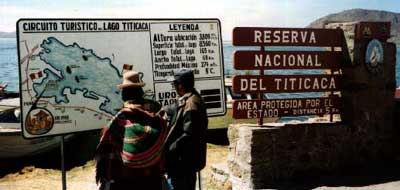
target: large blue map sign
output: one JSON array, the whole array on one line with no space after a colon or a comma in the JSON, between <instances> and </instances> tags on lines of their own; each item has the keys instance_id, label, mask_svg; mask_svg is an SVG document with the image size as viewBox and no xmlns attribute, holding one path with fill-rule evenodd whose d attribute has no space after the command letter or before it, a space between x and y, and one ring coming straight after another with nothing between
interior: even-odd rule
<instances>
[{"instance_id":1,"label":"large blue map sign","mask_svg":"<svg viewBox=\"0 0 400 190\"><path fill-rule=\"evenodd\" d=\"M120 92L116 86L122 82L122 74L127 71L134 70L143 73L142 80L147 84L144 88L146 98L155 100L164 106L175 103L178 97L169 81L175 71L182 68L188 68L193 70L195 74L195 85L205 100L208 107L209 116L225 115L225 100L223 74L222 45L219 19L169 20L142 20L120 19L115 20L81 19L23 19L18 21L18 45L20 69L20 85L22 112L22 127L24 138L31 138L58 135L90 130L101 129L119 111L123 104Z\"/></svg>"}]
</instances>

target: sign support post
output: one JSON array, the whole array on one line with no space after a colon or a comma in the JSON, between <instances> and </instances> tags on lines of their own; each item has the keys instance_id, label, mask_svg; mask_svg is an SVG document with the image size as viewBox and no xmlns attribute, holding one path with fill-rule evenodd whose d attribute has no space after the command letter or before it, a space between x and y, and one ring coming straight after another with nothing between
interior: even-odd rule
<instances>
[{"instance_id":1,"label":"sign support post","mask_svg":"<svg viewBox=\"0 0 400 190\"><path fill-rule=\"evenodd\" d=\"M61 140L61 164L62 180L62 190L66 190L67 189L66 186L66 173L65 168L64 151L64 135L62 135L60 136Z\"/></svg>"},{"instance_id":2,"label":"sign support post","mask_svg":"<svg viewBox=\"0 0 400 190\"><path fill-rule=\"evenodd\" d=\"M262 115L264 115L264 111L266 110L262 110L261 114L261 118L260 116L258 123L259 126L263 126L263 119ZM265 98L262 97L264 97L264 93L260 92L258 93L258 97L261 101ZM264 74L264 69L260 69L259 74L261 76L265 75ZM265 53L265 49L264 46L261 46L261 53Z\"/></svg>"},{"instance_id":3,"label":"sign support post","mask_svg":"<svg viewBox=\"0 0 400 190\"><path fill-rule=\"evenodd\" d=\"M330 117L329 121L332 122L333 122L333 114L334 116L333 112L333 108L330 108ZM333 76L334 74L335 69L334 71L334 69L330 69L330 75ZM334 96L334 92L333 89L330 93L330 97L333 97ZM334 53L335 51L335 47L332 46L331 48L331 52Z\"/></svg>"},{"instance_id":4,"label":"sign support post","mask_svg":"<svg viewBox=\"0 0 400 190\"><path fill-rule=\"evenodd\" d=\"M202 190L202 183L200 170L198 173L197 171L198 180L198 184L199 190Z\"/></svg>"}]
</instances>

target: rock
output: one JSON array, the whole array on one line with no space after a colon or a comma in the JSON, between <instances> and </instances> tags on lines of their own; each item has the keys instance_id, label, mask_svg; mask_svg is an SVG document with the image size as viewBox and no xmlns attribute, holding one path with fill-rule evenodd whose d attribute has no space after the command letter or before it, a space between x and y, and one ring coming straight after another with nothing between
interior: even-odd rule
<instances>
[{"instance_id":1,"label":"rock","mask_svg":"<svg viewBox=\"0 0 400 190\"><path fill-rule=\"evenodd\" d=\"M392 12L375 10L355 9L347 10L338 13L330 14L324 17L318 19L310 23L307 27L314 28L323 28L331 23L347 23L365 21L380 21L380 22L384 21L391 22L391 33L394 37L389 40L399 44L400 44L400 13L396 13Z\"/></svg>"},{"instance_id":2,"label":"rock","mask_svg":"<svg viewBox=\"0 0 400 190\"><path fill-rule=\"evenodd\" d=\"M227 190L231 190L232 187L229 178L230 176L228 167L226 163L220 163L218 164L213 164L211 167L211 180L214 184L223 189Z\"/></svg>"}]
</instances>

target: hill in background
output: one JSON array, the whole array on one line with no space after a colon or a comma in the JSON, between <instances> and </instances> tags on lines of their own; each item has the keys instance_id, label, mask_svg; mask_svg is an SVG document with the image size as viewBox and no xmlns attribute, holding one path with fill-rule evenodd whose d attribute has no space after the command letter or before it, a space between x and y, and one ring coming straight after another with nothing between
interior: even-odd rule
<instances>
[{"instance_id":1,"label":"hill in background","mask_svg":"<svg viewBox=\"0 0 400 190\"><path fill-rule=\"evenodd\" d=\"M314 28L323 28L325 24L335 22L349 22L370 21L380 21L391 22L391 35L394 37L390 39L399 45L400 45L400 13L396 13L392 12L375 10L355 9L347 10L334 14L330 14L326 16L316 20L308 25L307 27Z\"/></svg>"},{"instance_id":2,"label":"hill in background","mask_svg":"<svg viewBox=\"0 0 400 190\"><path fill-rule=\"evenodd\" d=\"M16 33L14 32L0 32L0 38L16 38Z\"/></svg>"}]
</instances>

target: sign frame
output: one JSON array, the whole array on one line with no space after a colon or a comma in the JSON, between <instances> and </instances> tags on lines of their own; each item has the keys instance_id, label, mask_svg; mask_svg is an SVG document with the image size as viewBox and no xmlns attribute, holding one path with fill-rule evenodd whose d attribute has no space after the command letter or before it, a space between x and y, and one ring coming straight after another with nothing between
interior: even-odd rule
<instances>
[{"instance_id":1,"label":"sign frame","mask_svg":"<svg viewBox=\"0 0 400 190\"><path fill-rule=\"evenodd\" d=\"M233 79L233 91L236 93L254 93L258 94L259 99L253 102L262 102L264 98L263 93L283 93L306 92L330 92L330 97L335 96L334 91L340 91L341 75L337 75L333 71L339 71L342 67L346 55L343 51L347 51L347 45L344 36L343 30L339 28L334 29L298 28L251 27L234 27L232 37L232 42L234 46L244 46L261 47L260 51L239 51L234 53L234 68L242 70L254 70L259 69L260 75L236 75ZM328 57L335 57L337 64L329 64L330 60L326 61L324 66L316 59L314 63L311 61L307 62L312 66L319 66L315 68L310 68L304 65L304 58L300 57L296 64L295 58L297 53L302 54L312 53L314 51L303 51L294 53L294 51L265 51L265 46L273 46L286 47L290 46L301 47L307 46L312 47L328 47L331 51L320 51ZM326 73L322 75L264 75L264 70L273 70L271 69L279 70L286 69L330 70L330 74ZM289 66L287 69L284 63L274 60L272 63L269 55L273 55L279 57L292 56L292 61L287 61ZM238 112L237 107L238 102L232 106L234 112ZM263 115L268 114L265 110L259 110L259 114ZM263 117L261 116L258 123L261 127L263 124ZM341 52L335 52L335 47L341 47ZM332 122L334 113L330 113L330 121ZM272 84L272 91L268 86ZM281 86L283 80L285 85ZM247 65L247 63L253 64L255 65ZM329 79L329 85L326 83ZM340 115L342 113L337 110Z\"/></svg>"}]
</instances>

